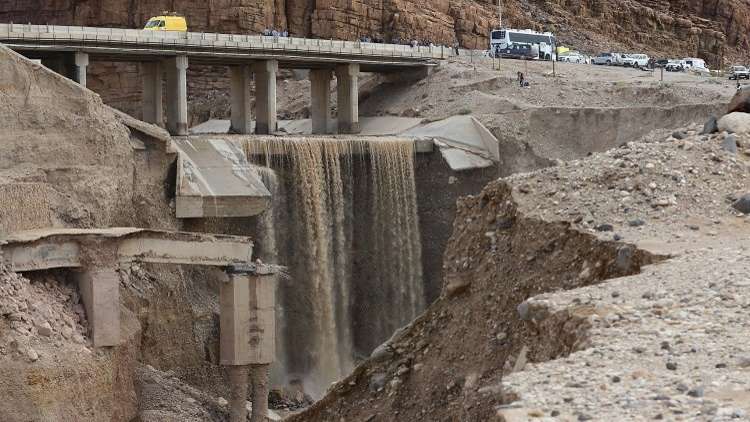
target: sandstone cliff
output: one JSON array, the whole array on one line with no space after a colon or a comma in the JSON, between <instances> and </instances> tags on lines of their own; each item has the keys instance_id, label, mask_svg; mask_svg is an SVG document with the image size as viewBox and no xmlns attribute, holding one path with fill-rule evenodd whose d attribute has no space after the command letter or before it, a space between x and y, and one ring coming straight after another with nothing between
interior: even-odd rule
<instances>
[{"instance_id":1,"label":"sandstone cliff","mask_svg":"<svg viewBox=\"0 0 750 422\"><path fill-rule=\"evenodd\" d=\"M478 48L486 46L488 30L498 24L495 0L204 0L21 0L0 3L0 21L67 24L124 27L139 27L151 16L163 10L173 10L186 14L191 29L239 33L256 33L268 27L287 28L292 34L325 38L356 38L364 34L385 38L418 39L450 44L457 40L464 46ZM726 45L728 57L746 53L750 47L750 1L741 0L503 0L503 6L506 25L554 30L562 41L575 43L577 48L591 49L608 46L646 50L656 53L679 55L699 55L715 61L722 55L722 46Z\"/></svg>"}]
</instances>

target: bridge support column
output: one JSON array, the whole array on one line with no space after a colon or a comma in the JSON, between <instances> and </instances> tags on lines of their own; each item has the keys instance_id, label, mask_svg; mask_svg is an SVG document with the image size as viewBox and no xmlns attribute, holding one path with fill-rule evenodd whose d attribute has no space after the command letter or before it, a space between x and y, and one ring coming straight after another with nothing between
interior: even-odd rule
<instances>
[{"instance_id":1,"label":"bridge support column","mask_svg":"<svg viewBox=\"0 0 750 422\"><path fill-rule=\"evenodd\" d=\"M359 64L347 64L336 66L337 89L338 127L338 133L359 133L360 129L358 111L358 86Z\"/></svg>"},{"instance_id":2,"label":"bridge support column","mask_svg":"<svg viewBox=\"0 0 750 422\"><path fill-rule=\"evenodd\" d=\"M170 134L174 135L183 136L188 134L187 95L187 78L186 74L188 66L188 60L187 56L174 56L176 57L165 60L167 79L167 128Z\"/></svg>"},{"instance_id":3,"label":"bridge support column","mask_svg":"<svg viewBox=\"0 0 750 422\"><path fill-rule=\"evenodd\" d=\"M81 86L86 87L87 81L87 67L89 63L89 58L88 53L76 52L74 56L73 75L73 79L81 85Z\"/></svg>"},{"instance_id":4,"label":"bridge support column","mask_svg":"<svg viewBox=\"0 0 750 422\"><path fill-rule=\"evenodd\" d=\"M332 72L328 69L315 69L310 71L311 93L311 108L312 134L324 134L328 133L330 120L330 83L332 79Z\"/></svg>"},{"instance_id":5,"label":"bridge support column","mask_svg":"<svg viewBox=\"0 0 750 422\"><path fill-rule=\"evenodd\" d=\"M252 73L249 65L230 66L231 78L231 130L236 133L245 134L251 134L251 129L252 118L251 107L250 86L252 79Z\"/></svg>"},{"instance_id":6,"label":"bridge support column","mask_svg":"<svg viewBox=\"0 0 750 422\"><path fill-rule=\"evenodd\" d=\"M110 267L87 268L75 273L79 289L86 312L90 334L94 347L113 346L119 345L120 340L120 313L119 290L119 276L114 266Z\"/></svg>"},{"instance_id":7,"label":"bridge support column","mask_svg":"<svg viewBox=\"0 0 750 422\"><path fill-rule=\"evenodd\" d=\"M230 268L228 281L221 284L220 299L220 364L228 366L231 390L230 401L230 422L244 422L246 417L245 403L247 390L248 374L252 371L253 395L253 410L252 421L265 421L268 407L268 370L275 357L275 276L269 273L263 274L242 269Z\"/></svg>"},{"instance_id":8,"label":"bridge support column","mask_svg":"<svg viewBox=\"0 0 750 422\"><path fill-rule=\"evenodd\" d=\"M141 64L141 73L143 78L142 97L142 120L151 123L162 126L164 121L163 108L163 70L160 62L147 62Z\"/></svg>"},{"instance_id":9,"label":"bridge support column","mask_svg":"<svg viewBox=\"0 0 750 422\"><path fill-rule=\"evenodd\" d=\"M278 68L278 61L274 60L265 60L254 64L253 69L256 87L256 102L255 106L256 110L256 128L255 132L258 134L270 134L276 132L277 128L276 87L276 75Z\"/></svg>"}]
</instances>

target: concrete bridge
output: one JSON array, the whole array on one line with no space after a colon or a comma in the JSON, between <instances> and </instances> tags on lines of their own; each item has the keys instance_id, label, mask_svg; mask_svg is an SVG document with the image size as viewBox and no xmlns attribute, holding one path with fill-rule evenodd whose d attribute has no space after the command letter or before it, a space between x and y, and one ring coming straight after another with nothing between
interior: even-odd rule
<instances>
[{"instance_id":1,"label":"concrete bridge","mask_svg":"<svg viewBox=\"0 0 750 422\"><path fill-rule=\"evenodd\" d=\"M86 86L86 70L90 61L120 61L141 63L143 77L143 120L160 125L164 121L163 102L167 104L166 123L171 135L188 135L187 88L187 71L189 63L204 65L225 65L231 68L231 119L233 132L246 134L251 131L250 83L255 80L255 134L270 134L277 130L276 93L276 76L279 68L310 69L313 134L324 134L329 131L330 115L330 85L335 73L337 83L338 133L355 133L359 132L358 99L358 76L360 72L392 73L423 72L451 54L450 48L368 43L286 37L277 37L208 33L147 31L131 29L12 24L0 24L0 43L28 57L40 59L45 66ZM165 73L166 77L166 101L162 98Z\"/></svg>"}]
</instances>

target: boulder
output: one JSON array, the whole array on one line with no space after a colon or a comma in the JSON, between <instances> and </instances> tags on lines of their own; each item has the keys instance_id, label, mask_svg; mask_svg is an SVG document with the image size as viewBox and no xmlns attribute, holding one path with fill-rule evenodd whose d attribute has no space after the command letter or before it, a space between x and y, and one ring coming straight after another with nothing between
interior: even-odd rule
<instances>
[{"instance_id":1,"label":"boulder","mask_svg":"<svg viewBox=\"0 0 750 422\"><path fill-rule=\"evenodd\" d=\"M701 132L702 135L715 133L718 132L717 119L715 116L710 116L710 117L706 122L703 127L703 129Z\"/></svg>"},{"instance_id":2,"label":"boulder","mask_svg":"<svg viewBox=\"0 0 750 422\"><path fill-rule=\"evenodd\" d=\"M739 112L750 113L750 87L744 87L736 93L732 99L729 104L727 113Z\"/></svg>"},{"instance_id":3,"label":"boulder","mask_svg":"<svg viewBox=\"0 0 750 422\"><path fill-rule=\"evenodd\" d=\"M750 214L750 193L744 195L735 201L731 206L738 211L742 212L744 214Z\"/></svg>"},{"instance_id":4,"label":"boulder","mask_svg":"<svg viewBox=\"0 0 750 422\"><path fill-rule=\"evenodd\" d=\"M722 149L730 153L735 154L737 153L737 143L736 136L733 134L729 134L723 139L722 144Z\"/></svg>"},{"instance_id":5,"label":"boulder","mask_svg":"<svg viewBox=\"0 0 750 422\"><path fill-rule=\"evenodd\" d=\"M717 126L720 131L726 131L732 133L745 133L750 132L750 113L744 112L732 112L721 117L718 121Z\"/></svg>"}]
</instances>

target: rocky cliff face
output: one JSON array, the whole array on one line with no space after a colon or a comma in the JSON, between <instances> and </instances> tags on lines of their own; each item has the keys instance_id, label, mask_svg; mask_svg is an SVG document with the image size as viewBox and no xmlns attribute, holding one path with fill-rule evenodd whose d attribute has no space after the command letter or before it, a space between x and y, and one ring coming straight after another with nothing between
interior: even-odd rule
<instances>
[{"instance_id":1,"label":"rocky cliff face","mask_svg":"<svg viewBox=\"0 0 750 422\"><path fill-rule=\"evenodd\" d=\"M438 43L453 43L456 39L465 46L479 48L486 44L489 29L497 25L495 0L244 0L20 0L0 3L0 21L67 24L125 27L139 27L151 16L163 10L173 10L186 14L191 29L237 33L259 32L268 27L287 28L292 34L325 38L356 38L363 35L391 38L428 40ZM589 44L609 44L637 48L678 55L701 54L710 59L721 55L721 45L727 45L729 57L750 49L750 1L739 0L504 0L503 4L505 23L511 26L530 27L557 31L563 41L579 42L578 48L585 48Z\"/></svg>"}]
</instances>

